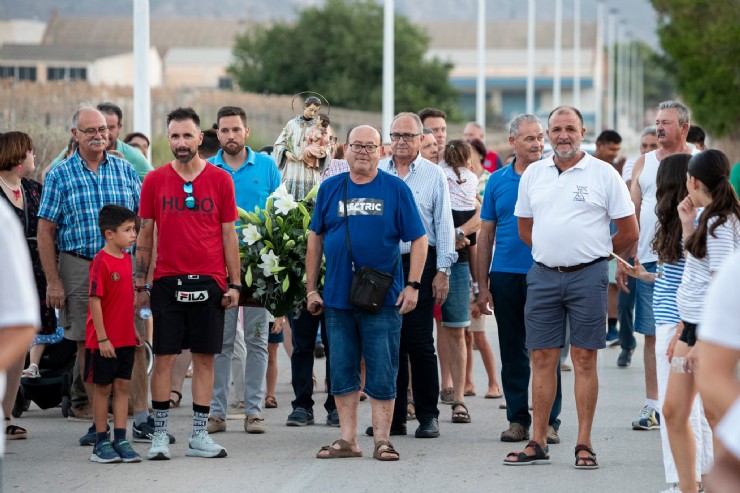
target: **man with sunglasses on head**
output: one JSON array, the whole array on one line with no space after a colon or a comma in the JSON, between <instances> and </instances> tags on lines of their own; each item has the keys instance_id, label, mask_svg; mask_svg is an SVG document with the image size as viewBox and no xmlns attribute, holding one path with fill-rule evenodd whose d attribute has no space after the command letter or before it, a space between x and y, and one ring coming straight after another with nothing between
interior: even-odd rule
<instances>
[{"instance_id":1,"label":"man with sunglasses on head","mask_svg":"<svg viewBox=\"0 0 740 493\"><path fill-rule=\"evenodd\" d=\"M427 234L429 247L419 286L418 303L414 310L404 315L402 324L400 353L397 383L397 392L390 435L406 435L407 393L409 374L407 360L411 364L413 397L419 425L415 433L416 438L435 438L439 436L437 397L439 392L439 382L433 332L433 311L434 303L442 305L447 297L451 267L457 258L452 214L447 180L441 168L422 157L420 151L423 128L421 119L415 113L401 113L396 115L391 125L391 140L392 158L379 161L378 168L402 179L413 192L416 206ZM401 248L404 277L409 280L410 258L410 243L402 243ZM370 436L374 431L369 427L365 432Z\"/></svg>"},{"instance_id":2,"label":"man with sunglasses on head","mask_svg":"<svg viewBox=\"0 0 740 493\"><path fill-rule=\"evenodd\" d=\"M115 204L137 211L139 202L140 182L133 167L124 160L107 153L108 130L104 116L96 108L84 107L76 111L72 118L71 133L78 146L74 153L49 171L46 177L39 210L38 240L40 257L47 281L46 304L60 310L60 322L65 332L65 338L77 343L77 362L81 376L85 359L85 328L88 309L89 268L93 257L105 244L98 228L98 214L104 205ZM87 406L83 388L72 387L72 407L70 419L92 420L91 402ZM87 396L92 396L92 384L86 385ZM82 445L94 445L94 425L92 425L93 441Z\"/></svg>"},{"instance_id":3,"label":"man with sunglasses on head","mask_svg":"<svg viewBox=\"0 0 740 493\"><path fill-rule=\"evenodd\" d=\"M213 442L206 429L214 385L214 355L221 352L224 332L224 310L236 307L241 287L238 242L235 227L237 216L234 183L228 174L199 157L198 148L202 140L199 116L190 108L179 108L167 114L168 140L175 160L148 174L143 185L140 210L141 226L136 255L135 287L137 312L142 306L150 305L154 317L153 350L155 357L151 382L152 404L154 411L154 432L147 458L154 460L171 459L167 431L172 373L176 357L183 349L191 349L193 369L193 426L186 455L197 457L226 457L226 450ZM157 250L153 286L146 283L152 256L155 228Z\"/></svg>"}]
</instances>

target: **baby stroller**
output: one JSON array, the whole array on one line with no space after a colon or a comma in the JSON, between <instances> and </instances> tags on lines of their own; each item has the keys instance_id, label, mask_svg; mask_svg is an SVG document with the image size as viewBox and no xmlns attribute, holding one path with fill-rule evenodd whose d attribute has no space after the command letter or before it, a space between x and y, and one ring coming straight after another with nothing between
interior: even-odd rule
<instances>
[{"instance_id":1,"label":"baby stroller","mask_svg":"<svg viewBox=\"0 0 740 493\"><path fill-rule=\"evenodd\" d=\"M70 398L70 391L77 348L76 343L63 338L59 343L48 345L45 350L39 365L40 376L35 378L27 377L22 377L15 404L12 410L12 416L18 418L30 407L31 402L35 403L42 409L47 409L61 405L62 413L64 417L68 416L71 405Z\"/></svg>"}]
</instances>

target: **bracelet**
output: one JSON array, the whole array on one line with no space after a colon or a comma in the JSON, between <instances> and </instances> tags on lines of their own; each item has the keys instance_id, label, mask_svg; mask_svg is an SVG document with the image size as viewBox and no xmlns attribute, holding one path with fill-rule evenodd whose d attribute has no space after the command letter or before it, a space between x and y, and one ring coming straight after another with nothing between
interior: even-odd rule
<instances>
[{"instance_id":1,"label":"bracelet","mask_svg":"<svg viewBox=\"0 0 740 493\"><path fill-rule=\"evenodd\" d=\"M148 283L143 286L135 286L135 290L137 293L140 292L144 291L149 292L150 290L150 286Z\"/></svg>"},{"instance_id":2,"label":"bracelet","mask_svg":"<svg viewBox=\"0 0 740 493\"><path fill-rule=\"evenodd\" d=\"M310 295L314 294L318 294L318 291L317 290L313 290L313 291L308 292L306 296L307 299Z\"/></svg>"},{"instance_id":3,"label":"bracelet","mask_svg":"<svg viewBox=\"0 0 740 493\"><path fill-rule=\"evenodd\" d=\"M99 344L110 340L108 338L104 338L106 339L98 340L98 342Z\"/></svg>"}]
</instances>

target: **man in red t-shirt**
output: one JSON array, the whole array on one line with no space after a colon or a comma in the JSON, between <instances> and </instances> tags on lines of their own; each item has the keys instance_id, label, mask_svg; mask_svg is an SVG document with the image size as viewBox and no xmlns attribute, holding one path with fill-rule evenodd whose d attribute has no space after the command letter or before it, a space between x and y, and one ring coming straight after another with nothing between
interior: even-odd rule
<instances>
[{"instance_id":1,"label":"man in red t-shirt","mask_svg":"<svg viewBox=\"0 0 740 493\"><path fill-rule=\"evenodd\" d=\"M468 142L474 139L478 139L485 144L485 134L483 128L477 122L471 121L466 124L464 128L464 139ZM503 163L497 153L492 150L487 148L487 152L484 159L483 168L490 173L492 173L503 167Z\"/></svg>"},{"instance_id":2,"label":"man in red t-shirt","mask_svg":"<svg viewBox=\"0 0 740 493\"><path fill-rule=\"evenodd\" d=\"M136 276L136 309L150 302L154 319L153 350L155 357L151 386L155 431L147 458L154 459L170 459L167 425L172 375L176 355L186 348L191 350L193 365L193 431L189 440L188 456L205 457L226 457L226 450L213 442L206 430L214 381L214 354L221 352L224 321L224 309L238 306L240 272L238 242L235 227L237 215L233 182L229 175L199 157L198 148L202 140L199 116L190 108L178 108L167 115L168 138L175 160L148 174L143 185L140 208L141 228L137 247ZM155 223L157 228L157 252L151 298L146 278L151 260Z\"/></svg>"}]
</instances>

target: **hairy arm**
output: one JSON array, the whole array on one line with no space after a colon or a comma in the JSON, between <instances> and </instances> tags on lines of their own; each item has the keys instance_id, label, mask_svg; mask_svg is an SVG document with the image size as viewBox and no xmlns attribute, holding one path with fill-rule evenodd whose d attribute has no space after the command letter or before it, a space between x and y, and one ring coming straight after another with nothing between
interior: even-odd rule
<instances>
[{"instance_id":1,"label":"hairy arm","mask_svg":"<svg viewBox=\"0 0 740 493\"><path fill-rule=\"evenodd\" d=\"M636 215L632 215L618 219L613 219L618 229L617 233L612 238L613 248L614 252L623 257L627 255L625 252L629 252L639 237L639 227L637 221Z\"/></svg>"},{"instance_id":2,"label":"hairy arm","mask_svg":"<svg viewBox=\"0 0 740 493\"><path fill-rule=\"evenodd\" d=\"M528 218L518 217L518 230L520 239L526 244L532 248L532 233L534 218Z\"/></svg>"},{"instance_id":3,"label":"hairy arm","mask_svg":"<svg viewBox=\"0 0 740 493\"><path fill-rule=\"evenodd\" d=\"M58 268L56 253L56 233L57 223L39 217L37 234L39 254L47 282L47 288L46 299L50 306L54 308L61 308L64 304L65 294Z\"/></svg>"},{"instance_id":4,"label":"hairy arm","mask_svg":"<svg viewBox=\"0 0 740 493\"><path fill-rule=\"evenodd\" d=\"M425 234L411 242L409 276L408 280L418 282L420 281L426 259L428 248L428 240L426 235ZM419 291L409 286L405 286L397 299L396 306L401 306L399 313L404 314L410 312L415 308L418 301Z\"/></svg>"},{"instance_id":5,"label":"hairy arm","mask_svg":"<svg viewBox=\"0 0 740 493\"><path fill-rule=\"evenodd\" d=\"M306 273L307 308L310 313L317 315L321 313L323 309L323 300L317 289L318 285L318 279L323 252L323 235L318 235L310 230L308 240L306 257L305 261Z\"/></svg>"},{"instance_id":6,"label":"hairy arm","mask_svg":"<svg viewBox=\"0 0 740 493\"><path fill-rule=\"evenodd\" d=\"M475 277L479 285L480 294L479 292L478 302L479 308L482 314L490 315L493 302L489 287L488 276L492 258L493 245L496 231L496 222L487 221L483 221L479 234L477 244L478 247L476 265L476 273Z\"/></svg>"}]
</instances>

